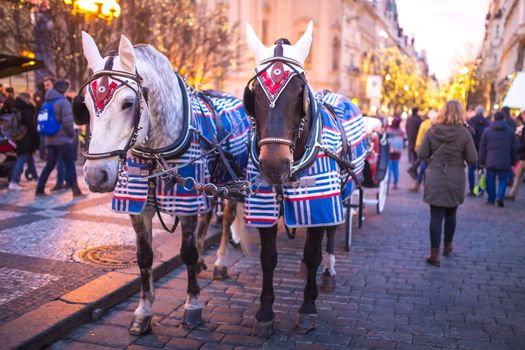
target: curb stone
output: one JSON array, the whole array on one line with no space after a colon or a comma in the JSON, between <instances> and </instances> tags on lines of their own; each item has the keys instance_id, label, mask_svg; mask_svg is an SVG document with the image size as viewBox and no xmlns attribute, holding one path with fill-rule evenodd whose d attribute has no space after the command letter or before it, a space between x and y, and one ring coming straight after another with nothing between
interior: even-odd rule
<instances>
[{"instance_id":1,"label":"curb stone","mask_svg":"<svg viewBox=\"0 0 525 350\"><path fill-rule=\"evenodd\" d=\"M138 273L130 273L128 268L126 271L111 271L62 296L56 300L49 302L34 310L12 321L0 326L0 349L40 349L59 339L75 328L83 324L101 316L101 310L105 310L125 300L140 290L140 277ZM153 276L155 281L162 277L183 264L179 253L168 249L168 253L164 252L162 258L153 264ZM215 232L205 240L205 250L220 241L220 232Z\"/></svg>"}]
</instances>

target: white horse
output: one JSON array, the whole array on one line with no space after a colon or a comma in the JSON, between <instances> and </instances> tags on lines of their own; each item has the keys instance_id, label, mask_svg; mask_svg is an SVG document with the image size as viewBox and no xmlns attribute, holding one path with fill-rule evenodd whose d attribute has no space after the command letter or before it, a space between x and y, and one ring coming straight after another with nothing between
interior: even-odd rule
<instances>
[{"instance_id":1,"label":"white horse","mask_svg":"<svg viewBox=\"0 0 525 350\"><path fill-rule=\"evenodd\" d=\"M181 79L172 69L170 62L152 46L146 45L133 46L127 38L122 35L117 56L102 57L92 37L83 31L82 40L85 57L94 74L87 85L85 104L89 111L92 134L84 170L85 180L92 192L112 192L122 175L122 165L137 149L148 150L140 154L150 154L142 161L138 160L139 165L151 166L149 174L159 170L155 155L169 153L172 146L184 141L186 131L189 127L184 117L195 118L195 107L214 109L210 104L203 107L202 101L196 101L194 95L189 96ZM136 335L144 334L151 329L152 309L154 294L152 270L153 255L152 244L152 219L155 214L155 202L151 202L152 182L138 183L145 192L145 203L141 212L130 215L132 224L136 233L137 255L141 278L140 300L129 329L130 333ZM187 299L185 305L184 322L191 325L200 323L202 307L198 299L200 290L196 278L201 269L205 268L202 254L204 241L211 214L209 206L199 221L195 211L186 216L180 216L182 235L181 258L187 266L188 274ZM236 216L235 201L225 201L222 236L215 265L214 278L227 278L227 249L230 226ZM240 220L234 220L237 234L244 234L244 221L239 211ZM195 143L195 134L186 154L199 151L199 142ZM207 200L205 196L196 194L200 211ZM200 160L194 168L200 171L205 160ZM241 102L228 97L233 105ZM129 176L131 171L127 162L128 170Z\"/></svg>"}]
</instances>

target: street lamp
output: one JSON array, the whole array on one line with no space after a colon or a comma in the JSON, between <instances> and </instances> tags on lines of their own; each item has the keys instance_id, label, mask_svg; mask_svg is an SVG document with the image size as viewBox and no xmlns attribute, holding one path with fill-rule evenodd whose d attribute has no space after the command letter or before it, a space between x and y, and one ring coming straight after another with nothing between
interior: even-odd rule
<instances>
[{"instance_id":1,"label":"street lamp","mask_svg":"<svg viewBox=\"0 0 525 350\"><path fill-rule=\"evenodd\" d=\"M121 10L120 6L117 0L64 0L66 5L73 5L72 14L82 13L88 16L95 16L104 20L107 21L108 25L110 24L113 19L120 16Z\"/></svg>"}]
</instances>

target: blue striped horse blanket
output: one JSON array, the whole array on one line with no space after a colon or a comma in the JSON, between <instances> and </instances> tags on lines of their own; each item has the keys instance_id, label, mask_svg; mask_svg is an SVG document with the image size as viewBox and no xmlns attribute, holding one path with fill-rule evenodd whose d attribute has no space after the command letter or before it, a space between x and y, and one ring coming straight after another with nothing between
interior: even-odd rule
<instances>
[{"instance_id":1,"label":"blue striped horse blanket","mask_svg":"<svg viewBox=\"0 0 525 350\"><path fill-rule=\"evenodd\" d=\"M250 133L250 124L241 103L237 98L227 95L207 95L207 100L212 103L210 107L199 94L191 94L191 126L202 133L208 140L222 139L221 146L224 151L232 152L233 158L232 162L235 168L245 172L248 159L247 145ZM143 211L146 204L153 205L153 196L148 190L148 180L142 178L148 175L148 166L146 160L132 156L127 158L127 162L119 175L119 180L114 190L112 201L112 210L120 213L139 214ZM212 167L222 165L220 158L215 164L219 155L202 156L208 150L206 144L193 131L191 143L187 151L179 158L166 160L170 168L179 166L194 160L191 164L178 168L177 173L184 177L193 177L197 182L206 183L212 181L218 185L223 185L233 180L227 171L220 172L222 177L218 179L211 179ZM187 190L181 184L176 184L170 188L166 188L163 179L156 177L156 196L160 211L176 216L190 216L204 213L211 210L211 200L194 189ZM225 138L217 136L218 130L216 118L221 118ZM158 165L154 172L162 171Z\"/></svg>"},{"instance_id":2,"label":"blue striped horse blanket","mask_svg":"<svg viewBox=\"0 0 525 350\"><path fill-rule=\"evenodd\" d=\"M352 182L356 179L349 179L347 184L342 184L343 178L341 170L336 161L326 155L322 148L326 148L342 156L343 149L341 133L339 125L332 114L325 108L320 108L321 134L320 143L323 147L317 150L317 157L312 165L298 172L295 181L283 185L283 213L285 226L293 228L337 225L344 222L343 207L343 201L352 191ZM332 106L337 118L341 120L350 147L348 147L356 176L362 176L364 165L366 149L366 142L364 126L361 113L358 107L342 95L331 93L325 93L322 97L322 101ZM257 227L270 227L276 225L280 212L280 206L276 198L275 188L263 182L253 190L254 194L245 199L245 218L247 225ZM247 171L247 179L253 183L259 178L259 172L253 161L249 159Z\"/></svg>"}]
</instances>

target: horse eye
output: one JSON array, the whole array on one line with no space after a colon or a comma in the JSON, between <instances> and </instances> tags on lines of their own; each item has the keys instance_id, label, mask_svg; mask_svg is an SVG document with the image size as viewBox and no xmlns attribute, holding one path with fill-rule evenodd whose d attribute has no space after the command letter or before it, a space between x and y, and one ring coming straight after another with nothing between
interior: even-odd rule
<instances>
[{"instance_id":1,"label":"horse eye","mask_svg":"<svg viewBox=\"0 0 525 350\"><path fill-rule=\"evenodd\" d=\"M129 101L125 101L127 102L124 102L122 106L122 110L128 109L132 107L133 105L133 103Z\"/></svg>"}]
</instances>

